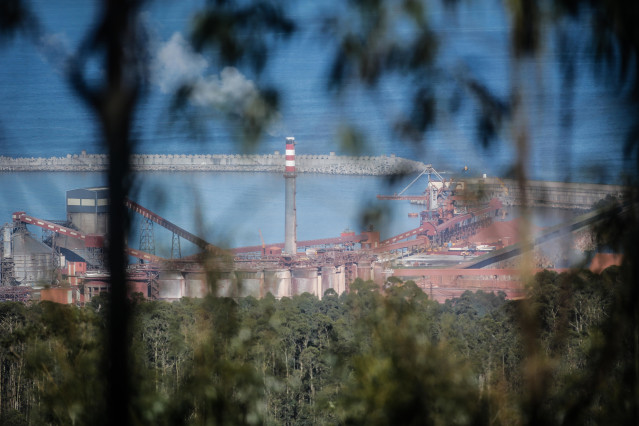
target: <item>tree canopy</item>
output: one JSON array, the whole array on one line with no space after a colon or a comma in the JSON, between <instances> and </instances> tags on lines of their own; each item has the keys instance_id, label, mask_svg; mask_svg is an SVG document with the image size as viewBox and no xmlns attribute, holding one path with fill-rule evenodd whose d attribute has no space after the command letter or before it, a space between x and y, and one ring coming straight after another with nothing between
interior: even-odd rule
<instances>
[{"instance_id":1,"label":"tree canopy","mask_svg":"<svg viewBox=\"0 0 639 426\"><path fill-rule=\"evenodd\" d=\"M431 301L412 283L394 283L383 291L366 282L355 282L349 295L327 294L321 301L307 294L290 298L185 300L169 305L158 302L129 303L126 298L124 245L129 223L123 202L131 186L129 155L134 148L133 119L147 88L148 66L144 54L145 35L139 21L142 0L101 1L101 11L77 51L69 53L67 81L94 116L109 156L108 184L113 208L110 216L108 254L112 289L105 309L69 307L43 303L28 307L11 303L0 304L0 419L9 424L338 424L479 424L573 424L594 423L637 424L639 415L638 327L636 173L639 168L639 122L636 118L639 87L636 63L639 57L639 3L631 0L564 0L557 2L518 0L505 3L511 25L510 38L512 81L508 95L494 94L477 79L438 68L436 59L441 53L437 35L427 18L427 1L351 0L340 6L323 26L335 50L326 87L339 96L347 83L374 89L385 76L399 76L410 81L414 89L405 111L392 125L399 137L419 145L437 117L438 86L447 78L477 102L477 140L490 146L501 132L509 132L517 155L512 171L523 189L529 176L526 160L531 146L530 129L534 125L525 108L527 99L535 94L535 60L547 35L556 33L564 53L576 46L563 25L574 20L585 23L586 41L595 51L604 75L617 83L632 120L624 151L634 161L628 175L629 191L623 215L613 214L599 228L602 241L624 253L624 264L596 276L583 271L572 274L541 273L531 280L529 297L521 301L505 301L501 295L467 294L442 306ZM243 63L259 74L264 69L271 45L296 34L284 2L211 0L196 17L191 38L194 47L215 57L219 65ZM239 138L250 145L258 142L280 101L276 91L268 88L238 109L222 109L222 119L239 123ZM0 36L5 40L19 35L36 40L42 27L37 9L24 0L1 0L0 5ZM570 132L571 85L576 72L568 54L561 63L565 91L562 125ZM354 126L341 132L345 145L362 149L364 139ZM175 95L175 106L182 112L194 85L184 84ZM94 60L105 71L96 78L86 70Z\"/></svg>"}]
</instances>

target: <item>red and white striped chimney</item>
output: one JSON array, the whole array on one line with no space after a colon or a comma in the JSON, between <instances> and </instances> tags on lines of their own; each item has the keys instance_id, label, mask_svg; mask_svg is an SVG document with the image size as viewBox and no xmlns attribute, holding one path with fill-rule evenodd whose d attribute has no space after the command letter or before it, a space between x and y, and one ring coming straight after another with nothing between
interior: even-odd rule
<instances>
[{"instance_id":1,"label":"red and white striped chimney","mask_svg":"<svg viewBox=\"0 0 639 426\"><path fill-rule=\"evenodd\" d=\"M285 172L288 174L295 174L295 141L294 137L287 137L286 140L285 163Z\"/></svg>"},{"instance_id":2,"label":"red and white striped chimney","mask_svg":"<svg viewBox=\"0 0 639 426\"><path fill-rule=\"evenodd\" d=\"M284 175L285 179L285 243L284 252L290 255L295 255L297 251L296 240L296 206L295 197L296 193L295 184L295 139L292 137L286 137L285 167L285 171Z\"/></svg>"}]
</instances>

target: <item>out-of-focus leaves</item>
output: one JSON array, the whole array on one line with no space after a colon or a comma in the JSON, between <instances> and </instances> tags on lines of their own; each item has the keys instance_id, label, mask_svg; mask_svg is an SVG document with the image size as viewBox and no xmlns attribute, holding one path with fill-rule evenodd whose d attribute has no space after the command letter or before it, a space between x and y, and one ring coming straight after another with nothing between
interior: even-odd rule
<instances>
[{"instance_id":1,"label":"out-of-focus leaves","mask_svg":"<svg viewBox=\"0 0 639 426\"><path fill-rule=\"evenodd\" d=\"M219 59L219 64L237 64L244 61L259 73L264 68L273 39L290 36L295 30L294 22L286 16L279 2L262 1L248 2L225 2L212 2L202 11L196 15L193 26L192 39L194 47L199 50L211 50Z\"/></svg>"},{"instance_id":2,"label":"out-of-focus leaves","mask_svg":"<svg viewBox=\"0 0 639 426\"><path fill-rule=\"evenodd\" d=\"M4 38L9 38L13 36L18 32L22 30L28 30L33 29L36 24L34 16L26 0L0 0L0 42Z\"/></svg>"},{"instance_id":3,"label":"out-of-focus leaves","mask_svg":"<svg viewBox=\"0 0 639 426\"><path fill-rule=\"evenodd\" d=\"M252 99L246 106L242 114L236 116L231 118L232 121L236 121L241 125L242 139L246 143L245 150L252 150L256 148L260 138L273 122L278 118L279 96L278 92L274 89L263 89L258 96Z\"/></svg>"},{"instance_id":4,"label":"out-of-focus leaves","mask_svg":"<svg viewBox=\"0 0 639 426\"><path fill-rule=\"evenodd\" d=\"M198 141L204 141L207 135L206 122L191 103L191 99L193 91L193 85L185 84L179 87L174 94L168 112L169 121L167 130L176 129L182 131L191 138Z\"/></svg>"},{"instance_id":5,"label":"out-of-focus leaves","mask_svg":"<svg viewBox=\"0 0 639 426\"><path fill-rule=\"evenodd\" d=\"M102 400L107 410L94 410L94 418L105 423L126 425L131 424L131 398L139 387L131 373L129 360L130 310L125 287L127 259L124 250L129 224L129 216L123 203L131 186L130 155L134 148L135 140L132 134L133 122L138 103L147 86L147 39L139 18L144 0L123 0L118 2L104 1L95 24L85 35L73 59L69 61L68 80L76 95L89 107L102 133L102 142L108 153L110 161L107 176L111 206L108 219L108 245L107 252L110 285L106 349L102 354L102 373L107 382ZM105 72L97 78L89 76L88 66L94 60Z\"/></svg>"},{"instance_id":6,"label":"out-of-focus leaves","mask_svg":"<svg viewBox=\"0 0 639 426\"><path fill-rule=\"evenodd\" d=\"M639 100L639 76L636 63L639 53L639 29L636 24L639 20L639 3L633 0L559 0L555 5L559 12L578 19L585 17L591 21L592 31L590 35L592 42L591 47L597 58L596 66L604 66L609 80L618 86L620 90L627 90L630 95L635 102Z\"/></svg>"},{"instance_id":7,"label":"out-of-focus leaves","mask_svg":"<svg viewBox=\"0 0 639 426\"><path fill-rule=\"evenodd\" d=\"M408 64L409 68L413 70L426 69L433 64L437 53L438 44L436 35L428 28L423 28L412 44L405 48L405 53L410 55Z\"/></svg>"},{"instance_id":8,"label":"out-of-focus leaves","mask_svg":"<svg viewBox=\"0 0 639 426\"><path fill-rule=\"evenodd\" d=\"M353 126L341 125L338 130L338 137L342 151L351 155L361 155L365 153L366 143L365 135Z\"/></svg>"},{"instance_id":9,"label":"out-of-focus leaves","mask_svg":"<svg viewBox=\"0 0 639 426\"><path fill-rule=\"evenodd\" d=\"M359 214L360 229L376 229L383 233L383 229L388 221L390 214L388 204L378 204L368 204L367 206L363 207Z\"/></svg>"},{"instance_id":10,"label":"out-of-focus leaves","mask_svg":"<svg viewBox=\"0 0 639 426\"><path fill-rule=\"evenodd\" d=\"M261 137L278 118L279 95L275 88L267 87L258 89L254 83L244 79L238 70L228 65L246 65L259 76L266 64L269 54L279 40L289 37L295 30L294 22L285 14L281 3L268 1L241 2L211 1L194 19L191 40L196 50L210 54L214 59L213 66L221 68L221 80L200 80L184 84L177 93L171 109L173 123L183 124L189 134L202 139L206 133L208 120L218 120L228 123L230 131L241 143L239 148L245 152L254 150ZM221 87L228 82L229 87Z\"/></svg>"},{"instance_id":11,"label":"out-of-focus leaves","mask_svg":"<svg viewBox=\"0 0 639 426\"><path fill-rule=\"evenodd\" d=\"M436 99L432 92L429 88L422 88L414 94L411 111L408 119L398 120L395 124L395 132L402 138L415 142L421 142L423 134L434 125L436 112Z\"/></svg>"},{"instance_id":12,"label":"out-of-focus leaves","mask_svg":"<svg viewBox=\"0 0 639 426\"><path fill-rule=\"evenodd\" d=\"M477 116L477 137L483 147L486 148L496 139L503 124L510 116L511 106L506 102L500 99L485 86L473 78L466 77L461 80L467 88L471 95L479 104L479 112Z\"/></svg>"},{"instance_id":13,"label":"out-of-focus leaves","mask_svg":"<svg viewBox=\"0 0 639 426\"><path fill-rule=\"evenodd\" d=\"M536 0L514 0L508 3L511 5L512 25L513 26L511 34L512 42L512 46L517 57L531 56L536 54L541 43L541 14L539 8L539 2Z\"/></svg>"},{"instance_id":14,"label":"out-of-focus leaves","mask_svg":"<svg viewBox=\"0 0 639 426\"><path fill-rule=\"evenodd\" d=\"M462 105L463 101L463 97L460 91L459 90L455 90L452 94L448 100L448 111L453 114L457 113L460 109Z\"/></svg>"},{"instance_id":15,"label":"out-of-focus leaves","mask_svg":"<svg viewBox=\"0 0 639 426\"><path fill-rule=\"evenodd\" d=\"M626 158L629 163L631 163L633 158L635 159L634 165L630 164L630 171L634 166L635 171L639 171L639 123L638 123L632 127L627 136L624 146L624 158Z\"/></svg>"},{"instance_id":16,"label":"out-of-focus leaves","mask_svg":"<svg viewBox=\"0 0 639 426\"><path fill-rule=\"evenodd\" d=\"M639 4L632 0L604 0L594 1L589 2L594 8L595 14L594 18L595 34L595 51L599 55L599 59L604 61L609 65L612 72L616 73L621 84L630 84L632 96L639 101L639 77L636 70L636 62L639 55L639 29L637 25L639 18Z\"/></svg>"},{"instance_id":17,"label":"out-of-focus leaves","mask_svg":"<svg viewBox=\"0 0 639 426\"><path fill-rule=\"evenodd\" d=\"M195 139L204 141L208 135L208 120L218 120L226 124L231 134L240 142L238 149L244 152L250 152L256 148L263 134L276 124L279 117L279 92L273 88L263 88L259 91L254 87L248 92L230 96L223 89L219 90L220 94L213 96L209 99L205 96L201 96L202 88L199 82L182 85L174 95L169 111L170 118L169 125L183 130Z\"/></svg>"},{"instance_id":18,"label":"out-of-focus leaves","mask_svg":"<svg viewBox=\"0 0 639 426\"><path fill-rule=\"evenodd\" d=\"M437 36L430 26L427 18L428 12L428 3L418 0L406 0L398 2L390 2L378 0L356 0L349 2L345 14L326 20L326 29L335 44L335 52L327 76L328 88L338 94L344 93L347 86L360 84L369 89L375 89L381 80L392 75L400 75L417 81L416 88L406 106L407 112L402 116L389 118L389 123L393 126L395 134L401 139L416 143L422 142L425 132L434 125L436 100L434 87L437 83L434 70L439 45Z\"/></svg>"},{"instance_id":19,"label":"out-of-focus leaves","mask_svg":"<svg viewBox=\"0 0 639 426\"><path fill-rule=\"evenodd\" d=\"M375 87L381 78L390 73L403 73L414 72L422 74L432 66L437 50L437 38L428 25L424 3L419 1L409 0L397 3L372 0L370 1L352 1L350 10L343 19L332 19L327 21L327 29L336 42L336 49L328 77L328 88L339 92L350 83L359 82L370 88Z\"/></svg>"},{"instance_id":20,"label":"out-of-focus leaves","mask_svg":"<svg viewBox=\"0 0 639 426\"><path fill-rule=\"evenodd\" d=\"M492 116L488 114L484 113L477 117L477 135L478 139L483 147L486 148L490 145L491 141L496 138L498 129L496 124Z\"/></svg>"}]
</instances>

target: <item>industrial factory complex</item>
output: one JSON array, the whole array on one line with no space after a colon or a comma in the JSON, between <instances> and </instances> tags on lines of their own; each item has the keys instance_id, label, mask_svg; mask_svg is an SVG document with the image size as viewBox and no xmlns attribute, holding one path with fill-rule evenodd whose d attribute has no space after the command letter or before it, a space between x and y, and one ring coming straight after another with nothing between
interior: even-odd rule
<instances>
[{"instance_id":1,"label":"industrial factory complex","mask_svg":"<svg viewBox=\"0 0 639 426\"><path fill-rule=\"evenodd\" d=\"M565 235L584 232L598 217L596 212L587 212L594 203L608 196L623 197L623 188L618 186L545 182L529 182L524 197L520 187L511 181L487 177L448 182L432 166L393 157L380 161L369 158L343 162L335 155L306 159L306 171L343 172L345 167L377 164L376 173L391 164L420 173L410 185L422 185L418 195L394 194L377 196L381 200L402 200L423 205L418 227L393 236L381 236L378 230L346 231L337 236L308 241L297 240L295 139L287 137L285 155L264 156L263 166L283 173L285 197L285 234L282 243L230 249L219 248L131 200L126 200L126 207L141 217L140 246L126 248L131 259L126 282L130 294L138 293L146 298L173 301L186 297L203 297L208 294L232 297L273 295L278 298L310 293L321 298L328 289L343 294L355 279L373 280L382 287L392 275L404 280L412 279L432 298L440 301L457 296L467 290L502 291L510 298L522 297L525 293L516 268L516 258L530 246L519 241L518 221L505 215L505 207L526 203L533 206L584 210L567 223L548 229L537 230L533 236L533 245L542 246ZM105 256L108 231L109 199L107 187L69 189L66 193L66 218L50 222L18 210L1 230L0 299L29 301L36 299L83 305L99 294L109 290L110 282ZM181 258L178 250L172 250L171 260L154 255L153 226L169 229L178 248L182 239L201 248L201 255ZM206 156L175 156L180 166L212 167L217 160ZM37 167L35 159L23 163L2 157L0 164L5 171L21 170L25 163ZM85 167L91 160L103 165L103 158L84 154L61 161L68 167L81 160ZM167 157L143 156L134 162L139 167L156 162L164 167ZM556 269L554 262L539 258L535 267ZM236 158L229 163L232 168L244 163ZM610 257L599 262L618 262L618 257ZM217 274L207 274L213 268Z\"/></svg>"}]
</instances>

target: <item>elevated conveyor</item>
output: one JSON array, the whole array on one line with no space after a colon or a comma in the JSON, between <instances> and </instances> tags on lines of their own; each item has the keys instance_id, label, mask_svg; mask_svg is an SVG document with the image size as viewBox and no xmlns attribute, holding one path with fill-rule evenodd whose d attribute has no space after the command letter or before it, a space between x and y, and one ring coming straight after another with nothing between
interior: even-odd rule
<instances>
[{"instance_id":1,"label":"elevated conveyor","mask_svg":"<svg viewBox=\"0 0 639 426\"><path fill-rule=\"evenodd\" d=\"M592 226L595 223L603 219L607 213L596 211L581 215L568 222L550 228L543 231L535 238L531 242L525 243L520 242L480 257L465 267L468 269L478 269L485 268L501 261L507 260L522 254L523 252L531 250L536 246L544 243L553 239L563 237L577 230ZM619 207L618 214L622 214L623 210Z\"/></svg>"},{"instance_id":2,"label":"elevated conveyor","mask_svg":"<svg viewBox=\"0 0 639 426\"><path fill-rule=\"evenodd\" d=\"M61 235L66 235L72 238L84 241L85 247L90 248L103 248L105 239L104 235L94 234L86 234L76 230L45 220L33 217L22 211L13 213L12 218L14 222L20 222L37 226L48 231L55 232ZM126 248L125 250L127 254L134 257L152 262L156 262L165 261L165 259L142 251Z\"/></svg>"},{"instance_id":3,"label":"elevated conveyor","mask_svg":"<svg viewBox=\"0 0 639 426\"><path fill-rule=\"evenodd\" d=\"M489 202L488 206L463 214L454 217L437 225L431 222L424 222L421 226L389 238L380 242L379 248L383 250L385 248L412 237L424 236L432 237L440 235L457 227L467 225L484 218L494 216L495 212L502 207L501 201L494 199Z\"/></svg>"},{"instance_id":4,"label":"elevated conveyor","mask_svg":"<svg viewBox=\"0 0 639 426\"><path fill-rule=\"evenodd\" d=\"M12 218L14 222L20 222L37 226L42 228L46 230L58 233L62 235L67 235L73 238L87 241L86 240L86 235L80 232L57 224L52 222L36 218L28 215L24 211L20 212L13 212Z\"/></svg>"},{"instance_id":5,"label":"elevated conveyor","mask_svg":"<svg viewBox=\"0 0 639 426\"><path fill-rule=\"evenodd\" d=\"M192 243L205 250L215 252L223 250L218 247L209 243L203 239L195 235L173 223L165 219L159 215L127 198L125 201L125 206L131 210L152 221L172 232L176 235Z\"/></svg>"}]
</instances>

